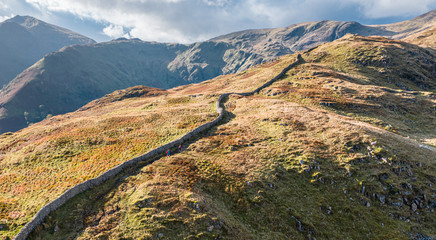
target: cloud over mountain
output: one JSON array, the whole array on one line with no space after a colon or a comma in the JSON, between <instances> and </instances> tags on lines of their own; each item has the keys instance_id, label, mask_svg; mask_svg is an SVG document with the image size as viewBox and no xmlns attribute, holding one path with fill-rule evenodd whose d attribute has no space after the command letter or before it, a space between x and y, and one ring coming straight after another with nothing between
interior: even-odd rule
<instances>
[{"instance_id":1,"label":"cloud over mountain","mask_svg":"<svg viewBox=\"0 0 436 240\"><path fill-rule=\"evenodd\" d=\"M369 18L378 18L393 17L401 15L407 15L413 13L424 12L430 9L435 7L436 3L434 0L421 0L417 1L399 0L371 0L367 1L357 0L353 0L353 2L357 3L361 8L364 15Z\"/></svg>"},{"instance_id":2,"label":"cloud over mountain","mask_svg":"<svg viewBox=\"0 0 436 240\"><path fill-rule=\"evenodd\" d=\"M165 42L179 42L184 43L207 39L217 35L242 29L286 26L293 23L326 19L335 20L350 19L350 16L354 16L355 20L365 23L365 20L382 18L412 16L436 8L436 2L432 0L418 0L414 1L404 0L371 0L367 1L355 0L311 0L307 1L289 0L157 0L133 0L127 1L111 0L26 0L32 7L42 12L67 13L82 18L95 20L105 25L102 30L106 35L112 38L128 34L129 36L149 40Z\"/></svg>"}]
</instances>

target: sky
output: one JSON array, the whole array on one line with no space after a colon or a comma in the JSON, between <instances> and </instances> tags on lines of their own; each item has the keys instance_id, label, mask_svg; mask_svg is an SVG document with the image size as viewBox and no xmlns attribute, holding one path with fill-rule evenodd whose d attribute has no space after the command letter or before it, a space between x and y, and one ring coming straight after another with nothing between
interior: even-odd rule
<instances>
[{"instance_id":1,"label":"sky","mask_svg":"<svg viewBox=\"0 0 436 240\"><path fill-rule=\"evenodd\" d=\"M248 29L271 28L283 27L302 22L326 20L351 21L356 21L363 24L384 24L406 20L427 12L436 8L436 0L270 0L0 0L0 22L17 15L25 15L32 16L46 22L70 29L100 42L122 37L131 38L139 38L146 41L189 43L206 40L227 33Z\"/></svg>"}]
</instances>

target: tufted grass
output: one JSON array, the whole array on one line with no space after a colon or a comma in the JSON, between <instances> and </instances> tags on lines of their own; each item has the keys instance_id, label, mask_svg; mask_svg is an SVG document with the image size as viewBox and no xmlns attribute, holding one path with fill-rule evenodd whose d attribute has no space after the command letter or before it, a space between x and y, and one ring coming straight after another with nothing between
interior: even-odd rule
<instances>
[{"instance_id":1,"label":"tufted grass","mask_svg":"<svg viewBox=\"0 0 436 240\"><path fill-rule=\"evenodd\" d=\"M216 114L210 111L210 104L214 99L206 97L185 101L183 105L176 108L166 102L179 102L180 96L164 95L143 98L134 97L115 101L102 101L96 104L90 104L91 108L86 111L80 111L60 116L53 117L41 123L13 134L4 134L0 137L1 169L0 182L1 188L0 202L2 219L0 223L6 231L0 231L0 235L12 237L42 206L59 195L67 189L81 182L97 176L103 172L127 160L142 154L154 148L176 139L196 127L215 118Z\"/></svg>"},{"instance_id":2,"label":"tufted grass","mask_svg":"<svg viewBox=\"0 0 436 240\"><path fill-rule=\"evenodd\" d=\"M399 194L404 194L403 183L408 182L421 191L412 194L430 194L431 188L425 187L429 180L424 176L431 175L434 170L429 161L433 153L424 151L413 155L407 154L417 147L411 142L394 141L390 135L334 114L302 106L284 99L259 97L245 98L231 96L226 104L234 106L229 121L191 145L180 154L163 158L137 171L127 173L119 179L76 198L51 216L39 233L42 239L97 239L105 238L157 239L161 236L168 239L208 239L212 238L229 239L304 239L310 236L318 238L355 239L363 237L391 239L392 238L407 239L410 230L431 235L431 212L427 209L419 210L420 215L412 214L408 205L400 208L379 202L372 194L386 194L386 202L394 202ZM413 168L415 182L411 182L404 172L397 175L392 170L400 166ZM367 157L367 146L372 147L374 156L361 163L357 160ZM392 165L377 159L375 154L386 158ZM296 219L300 221L304 230L300 231ZM388 175L387 180L379 180L384 173ZM397 218L401 216L411 220L406 222ZM424 166L415 168L417 162ZM421 218L428 219L422 223ZM389 213L397 217L392 218Z\"/></svg>"},{"instance_id":3,"label":"tufted grass","mask_svg":"<svg viewBox=\"0 0 436 240\"><path fill-rule=\"evenodd\" d=\"M185 145L182 153L159 159L152 164L128 171L100 186L77 196L55 212L34 233L30 239L309 239L408 239L421 236L436 237L433 229L435 214L430 204L434 201L432 185L435 178L435 149L421 144L434 138L434 118L427 109L435 102L431 97L435 88L423 89L423 83L431 85L425 61L427 53L413 46L386 39L349 36L302 55L307 62L289 71L287 76L254 96L246 97L231 95L225 103L228 113L223 123L189 145ZM205 112L213 110L212 100L221 92L242 92L251 91L268 80L295 59L295 55L284 57L238 74L223 76L198 84L178 87L167 91L175 96L170 102L162 96L137 107L149 111L150 124L159 122L168 112L183 108L186 101L191 104L202 102ZM384 65L386 60L403 51L407 52L406 58L415 57L412 53L422 53L423 58L410 65ZM192 115L201 113L184 111L169 126L170 129L195 124ZM423 78L419 82L401 72L412 69ZM413 116L417 126L407 129L400 123ZM119 101L117 109L121 111L126 105L133 106L133 102ZM387 81L383 71L398 78L399 82ZM394 112L399 110L411 113L402 117ZM166 132L160 124L153 131ZM60 138L59 145L68 145L68 141ZM413 201L422 203L413 209Z\"/></svg>"}]
</instances>

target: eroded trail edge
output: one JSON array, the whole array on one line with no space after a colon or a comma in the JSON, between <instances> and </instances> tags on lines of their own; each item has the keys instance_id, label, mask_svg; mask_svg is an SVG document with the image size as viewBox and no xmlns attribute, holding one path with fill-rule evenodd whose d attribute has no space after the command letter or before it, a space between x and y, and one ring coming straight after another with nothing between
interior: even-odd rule
<instances>
[{"instance_id":1,"label":"eroded trail edge","mask_svg":"<svg viewBox=\"0 0 436 240\"><path fill-rule=\"evenodd\" d=\"M300 54L298 54L295 62L291 63L288 67L284 68L279 74L264 84L253 91L244 93L225 93L219 96L216 102L216 112L220 115L215 119L202 125L189 132L180 138L171 142L154 149L138 157L129 160L112 168L112 169L106 171L99 176L81 183L67 190L57 198L50 202L40 209L32 219L32 220L27 223L14 238L16 240L25 240L34 229L43 222L45 218L52 212L58 209L58 208L77 195L85 191L102 184L111 178L115 176L124 170L137 164L140 162L145 162L149 161L148 164L152 163L154 158L160 155L163 155L167 149L174 148L183 143L197 136L201 133L219 124L223 118L225 111L224 106L222 103L225 98L232 94L236 94L244 96L249 96L257 93L264 88L269 86L276 81L283 77L286 73L288 71L299 64L304 62Z\"/></svg>"}]
</instances>

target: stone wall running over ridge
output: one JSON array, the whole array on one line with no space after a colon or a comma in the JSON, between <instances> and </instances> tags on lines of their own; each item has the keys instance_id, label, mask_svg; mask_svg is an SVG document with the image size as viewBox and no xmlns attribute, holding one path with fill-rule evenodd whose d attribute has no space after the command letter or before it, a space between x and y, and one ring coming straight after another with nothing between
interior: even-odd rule
<instances>
[{"instance_id":1,"label":"stone wall running over ridge","mask_svg":"<svg viewBox=\"0 0 436 240\"><path fill-rule=\"evenodd\" d=\"M261 90L284 76L287 71L304 61L299 53L298 53L296 61L285 68L276 76L260 87L251 92L243 93L227 93L220 95L216 102L216 111L219 115L217 118L196 128L178 139L154 149L138 157L131 159L108 170L97 177L81 183L69 189L57 198L52 201L39 210L32 220L26 224L14 238L16 240L25 240L34 229L44 221L44 218L64 204L73 197L85 191L102 184L122 171L133 166L141 161L151 163L154 157L164 154L167 149L174 148L186 141L191 139L203 132L217 125L223 118L225 111L222 102L225 98L232 94L236 94L244 96L249 96L259 92Z\"/></svg>"}]
</instances>

